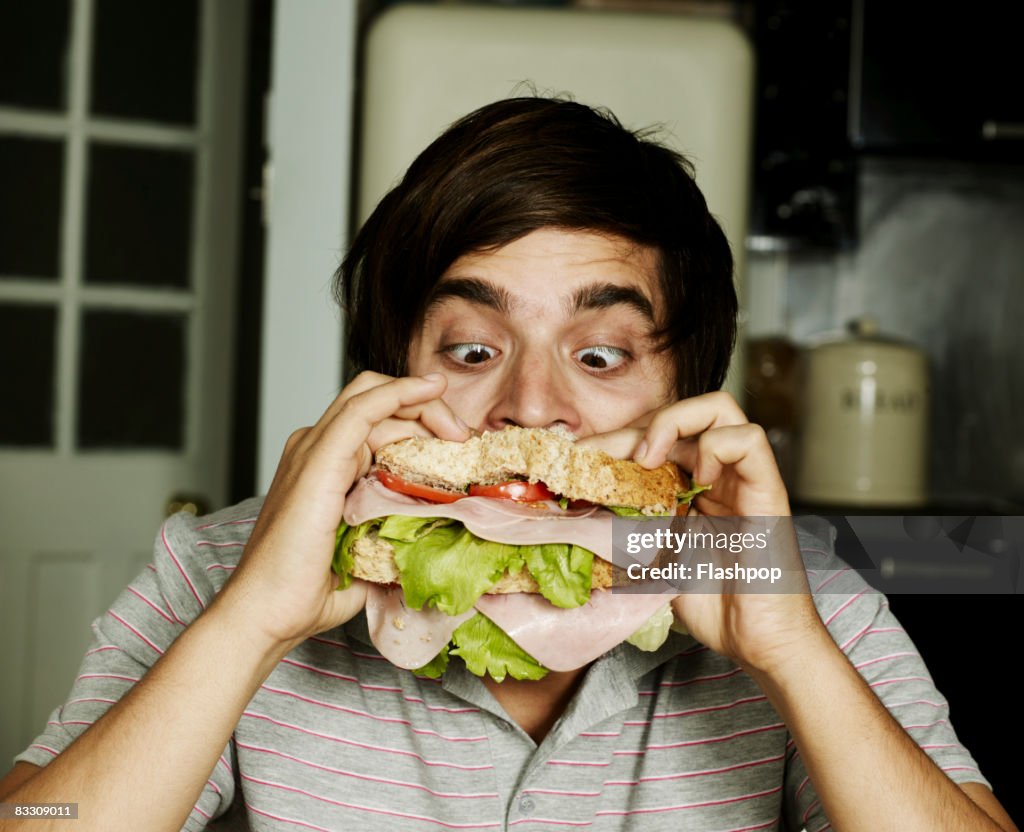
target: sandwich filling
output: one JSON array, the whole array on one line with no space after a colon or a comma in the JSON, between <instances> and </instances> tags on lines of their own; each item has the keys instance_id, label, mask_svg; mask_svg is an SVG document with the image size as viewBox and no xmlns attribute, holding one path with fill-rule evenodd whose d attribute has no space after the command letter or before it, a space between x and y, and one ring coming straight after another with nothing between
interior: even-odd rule
<instances>
[{"instance_id":1,"label":"sandwich filling","mask_svg":"<svg viewBox=\"0 0 1024 832\"><path fill-rule=\"evenodd\" d=\"M548 431L515 428L460 443L413 439L384 448L376 460L387 472L381 479L392 484L396 467L405 482L414 466L434 471L427 486L458 496L438 502L392 490L374 475L362 479L347 497L343 525L339 528L333 567L345 588L354 576L369 581L366 614L371 637L380 652L394 664L434 677L443 673L450 655L459 655L473 674L538 680L549 670L570 670L583 666L627 639L642 649L656 650L665 640L673 620L666 595L613 594L606 590L616 582L611 554L613 514L670 514L702 490L683 491L678 472L673 468L646 479L634 463L623 463L593 449L576 447L570 438ZM463 482L436 482L441 470L462 470L462 477L481 475L480 457L489 459L488 478L491 483L517 475L529 478L528 498L551 497L527 502L466 495L480 492ZM548 488L535 476L538 458L546 468L571 466L583 487L567 494ZM620 497L630 505L605 507L588 502L594 498ZM587 476L607 465L605 459L617 466L617 478ZM657 491L643 489L653 480Z\"/></svg>"}]
</instances>

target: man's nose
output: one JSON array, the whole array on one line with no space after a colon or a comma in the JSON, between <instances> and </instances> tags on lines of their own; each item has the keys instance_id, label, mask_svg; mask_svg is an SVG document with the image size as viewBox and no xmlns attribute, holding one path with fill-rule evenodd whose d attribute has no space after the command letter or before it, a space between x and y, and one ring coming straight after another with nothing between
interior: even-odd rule
<instances>
[{"instance_id":1,"label":"man's nose","mask_svg":"<svg viewBox=\"0 0 1024 832\"><path fill-rule=\"evenodd\" d=\"M525 427L549 427L562 426L575 433L579 431L581 420L569 388L569 380L553 358L545 355L522 355L510 363L498 397L487 418L489 430L498 430L509 425Z\"/></svg>"}]
</instances>

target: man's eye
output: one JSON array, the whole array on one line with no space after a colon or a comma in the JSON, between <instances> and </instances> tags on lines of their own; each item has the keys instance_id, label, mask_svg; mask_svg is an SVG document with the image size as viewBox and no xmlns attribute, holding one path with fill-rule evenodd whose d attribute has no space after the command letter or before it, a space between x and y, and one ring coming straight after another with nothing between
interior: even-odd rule
<instances>
[{"instance_id":1,"label":"man's eye","mask_svg":"<svg viewBox=\"0 0 1024 832\"><path fill-rule=\"evenodd\" d=\"M593 369L603 370L615 368L629 357L626 351L618 348L607 346L596 346L583 349L576 353L577 360Z\"/></svg>"},{"instance_id":2,"label":"man's eye","mask_svg":"<svg viewBox=\"0 0 1024 832\"><path fill-rule=\"evenodd\" d=\"M448 353L460 362L471 365L484 363L492 358L496 355L496 350L483 344L475 343L465 343L452 345L444 347L444 352Z\"/></svg>"}]
</instances>

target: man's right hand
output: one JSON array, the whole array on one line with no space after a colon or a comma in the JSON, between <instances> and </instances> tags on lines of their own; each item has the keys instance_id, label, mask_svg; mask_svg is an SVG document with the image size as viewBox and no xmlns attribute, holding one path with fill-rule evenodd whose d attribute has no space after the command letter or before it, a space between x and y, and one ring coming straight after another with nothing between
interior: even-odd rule
<instances>
[{"instance_id":1,"label":"man's right hand","mask_svg":"<svg viewBox=\"0 0 1024 832\"><path fill-rule=\"evenodd\" d=\"M230 608L234 621L250 621L277 645L291 645L347 621L365 605L366 587L360 580L342 592L336 591L340 579L330 569L346 495L356 481L367 473L378 448L403 438L420 436L462 441L470 436L468 429L441 399L447 384L444 375L396 378L365 371L348 384L314 426L297 430L289 438L259 518L236 571L210 610Z\"/></svg>"}]
</instances>

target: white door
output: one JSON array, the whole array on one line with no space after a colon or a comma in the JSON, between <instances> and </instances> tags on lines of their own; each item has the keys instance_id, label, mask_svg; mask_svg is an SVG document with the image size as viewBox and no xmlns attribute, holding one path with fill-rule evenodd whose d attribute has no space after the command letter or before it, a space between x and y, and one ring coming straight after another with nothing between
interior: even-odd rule
<instances>
[{"instance_id":1,"label":"white door","mask_svg":"<svg viewBox=\"0 0 1024 832\"><path fill-rule=\"evenodd\" d=\"M89 624L147 561L169 499L174 494L198 495L218 507L227 495L234 290L238 240L240 158L247 0L194 0L165 4L125 4L96 0L72 0L66 3L14 4L2 14L9 71L0 83L0 356L5 373L0 395L0 771L41 730L51 709L64 700L90 635Z\"/></svg>"}]
</instances>

